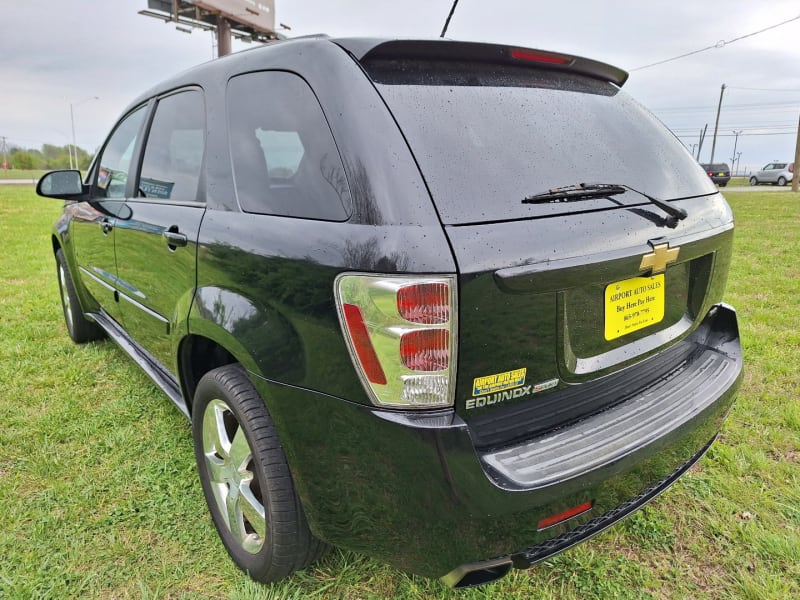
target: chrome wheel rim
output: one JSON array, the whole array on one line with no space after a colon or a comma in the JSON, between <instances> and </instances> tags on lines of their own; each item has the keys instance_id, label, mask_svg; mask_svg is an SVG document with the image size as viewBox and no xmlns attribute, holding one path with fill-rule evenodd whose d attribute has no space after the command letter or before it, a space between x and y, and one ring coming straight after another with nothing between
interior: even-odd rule
<instances>
[{"instance_id":1,"label":"chrome wheel rim","mask_svg":"<svg viewBox=\"0 0 800 600\"><path fill-rule=\"evenodd\" d=\"M66 322L69 330L73 331L73 318L71 304L67 288L65 271L63 266L59 265L58 272L62 303Z\"/></svg>"},{"instance_id":2,"label":"chrome wheel rim","mask_svg":"<svg viewBox=\"0 0 800 600\"><path fill-rule=\"evenodd\" d=\"M240 424L226 403L215 398L206 407L203 420L203 451L212 494L224 523L234 538L245 551L254 554L260 551L264 544L266 535L266 517L260 481L255 471L252 451Z\"/></svg>"}]
</instances>

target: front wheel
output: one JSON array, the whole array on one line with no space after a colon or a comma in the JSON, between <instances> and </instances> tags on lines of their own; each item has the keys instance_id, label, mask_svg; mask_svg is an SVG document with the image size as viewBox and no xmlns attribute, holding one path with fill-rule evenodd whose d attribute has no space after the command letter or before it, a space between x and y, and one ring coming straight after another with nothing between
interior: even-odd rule
<instances>
[{"instance_id":1,"label":"front wheel","mask_svg":"<svg viewBox=\"0 0 800 600\"><path fill-rule=\"evenodd\" d=\"M749 180L750 187L751 186L756 186L758 183L758 181L756 177L751 177Z\"/></svg>"},{"instance_id":2,"label":"front wheel","mask_svg":"<svg viewBox=\"0 0 800 600\"><path fill-rule=\"evenodd\" d=\"M785 186L787 181L783 176L779 177L777 181L777 185L781 186Z\"/></svg>"},{"instance_id":3,"label":"front wheel","mask_svg":"<svg viewBox=\"0 0 800 600\"><path fill-rule=\"evenodd\" d=\"M192 409L192 425L196 459L200 479L213 521L226 549L236 565L257 581L266 582L275 581L309 565L324 553L325 545L311 534L301 505L295 490L286 459L266 406L240 365L228 365L211 371L201 378L197 388Z\"/></svg>"},{"instance_id":4,"label":"front wheel","mask_svg":"<svg viewBox=\"0 0 800 600\"><path fill-rule=\"evenodd\" d=\"M69 336L76 343L83 343L103 338L106 333L96 323L87 319L82 312L73 281L62 249L57 249L56 254L57 272L62 308Z\"/></svg>"}]
</instances>

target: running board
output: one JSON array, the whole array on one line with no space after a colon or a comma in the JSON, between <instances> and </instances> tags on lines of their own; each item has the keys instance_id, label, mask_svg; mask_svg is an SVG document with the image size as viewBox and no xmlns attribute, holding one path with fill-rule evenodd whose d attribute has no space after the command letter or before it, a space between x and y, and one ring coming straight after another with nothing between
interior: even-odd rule
<instances>
[{"instance_id":1,"label":"running board","mask_svg":"<svg viewBox=\"0 0 800 600\"><path fill-rule=\"evenodd\" d=\"M151 355L134 341L127 334L112 318L102 311L89 313L85 315L95 321L121 349L129 355L134 361L172 401L184 416L190 418L187 405L183 398L179 382Z\"/></svg>"}]
</instances>

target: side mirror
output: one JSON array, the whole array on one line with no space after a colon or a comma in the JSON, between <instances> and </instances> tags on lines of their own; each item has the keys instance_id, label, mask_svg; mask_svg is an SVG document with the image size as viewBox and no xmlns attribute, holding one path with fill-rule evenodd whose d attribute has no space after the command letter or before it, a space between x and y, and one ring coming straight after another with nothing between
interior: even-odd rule
<instances>
[{"instance_id":1,"label":"side mirror","mask_svg":"<svg viewBox=\"0 0 800 600\"><path fill-rule=\"evenodd\" d=\"M42 176L37 183L36 191L38 195L45 197L64 199L73 199L78 196L85 194L85 190L79 170L60 170L49 172Z\"/></svg>"}]
</instances>

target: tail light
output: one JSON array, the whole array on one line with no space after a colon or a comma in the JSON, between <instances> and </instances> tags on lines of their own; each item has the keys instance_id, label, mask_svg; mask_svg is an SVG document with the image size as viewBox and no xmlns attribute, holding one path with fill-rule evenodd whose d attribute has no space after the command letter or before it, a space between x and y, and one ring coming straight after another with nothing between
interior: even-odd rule
<instances>
[{"instance_id":1,"label":"tail light","mask_svg":"<svg viewBox=\"0 0 800 600\"><path fill-rule=\"evenodd\" d=\"M379 406L399 408L441 408L453 405L455 366L455 325L456 305L454 276L399 276L360 274L342 274L335 281L335 291L341 326L356 370L372 402Z\"/></svg>"}]
</instances>

